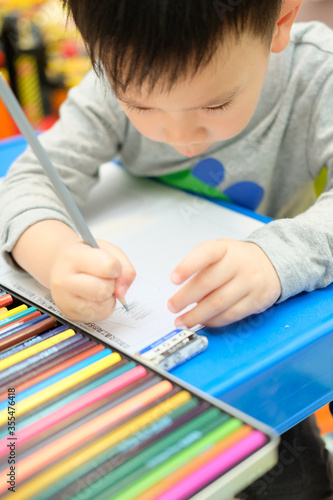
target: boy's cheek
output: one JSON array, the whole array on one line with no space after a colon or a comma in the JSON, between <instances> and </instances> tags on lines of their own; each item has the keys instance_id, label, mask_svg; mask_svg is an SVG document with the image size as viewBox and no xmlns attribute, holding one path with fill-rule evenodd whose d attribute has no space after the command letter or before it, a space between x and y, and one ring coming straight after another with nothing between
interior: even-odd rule
<instances>
[{"instance_id":1,"label":"boy's cheek","mask_svg":"<svg viewBox=\"0 0 333 500\"><path fill-rule=\"evenodd\" d=\"M153 141L160 142L164 142L163 135L163 129L160 122L158 120L151 118L150 120L146 118L141 120L139 117L128 116L128 117L133 125L138 131L140 133L147 138Z\"/></svg>"}]
</instances>

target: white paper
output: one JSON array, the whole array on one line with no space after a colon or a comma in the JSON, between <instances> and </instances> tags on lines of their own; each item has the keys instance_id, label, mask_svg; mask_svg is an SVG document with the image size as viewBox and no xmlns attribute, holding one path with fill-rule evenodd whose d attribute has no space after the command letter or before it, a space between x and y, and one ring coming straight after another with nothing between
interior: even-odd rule
<instances>
[{"instance_id":1,"label":"white paper","mask_svg":"<svg viewBox=\"0 0 333 500\"><path fill-rule=\"evenodd\" d=\"M227 237L241 240L264 223L253 219L192 195L173 189L151 180L132 177L116 165L109 163L101 167L101 180L94 189L90 200L82 211L95 237L109 241L117 245L125 252L137 271L137 277L126 297L130 311L126 312L120 304L110 318L97 324L78 324L100 338L107 337L112 343L121 347L131 353L135 353L163 336L174 329L174 320L176 316L169 312L166 305L167 301L178 288L170 282L169 276L174 267L198 244L206 240ZM53 313L61 315L53 302L49 291L27 275L12 270L0 259L1 283L17 292Z\"/></svg>"}]
</instances>

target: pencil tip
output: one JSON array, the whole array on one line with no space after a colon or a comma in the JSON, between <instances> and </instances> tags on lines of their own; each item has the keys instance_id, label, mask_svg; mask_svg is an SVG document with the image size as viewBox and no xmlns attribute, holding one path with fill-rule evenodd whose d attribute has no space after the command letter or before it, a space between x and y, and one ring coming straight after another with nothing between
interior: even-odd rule
<instances>
[{"instance_id":1,"label":"pencil tip","mask_svg":"<svg viewBox=\"0 0 333 500\"><path fill-rule=\"evenodd\" d=\"M129 311L129 310L126 300L124 298L120 298L118 299L119 301L127 312Z\"/></svg>"}]
</instances>

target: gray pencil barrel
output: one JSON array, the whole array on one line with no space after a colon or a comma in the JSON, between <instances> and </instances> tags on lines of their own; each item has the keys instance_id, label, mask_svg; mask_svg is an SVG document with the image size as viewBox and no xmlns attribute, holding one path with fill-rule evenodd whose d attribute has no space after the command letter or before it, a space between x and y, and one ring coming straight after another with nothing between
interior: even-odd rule
<instances>
[{"instance_id":1,"label":"gray pencil barrel","mask_svg":"<svg viewBox=\"0 0 333 500\"><path fill-rule=\"evenodd\" d=\"M72 220L77 230L85 242L95 248L99 248L81 213L71 196L68 190L61 179L60 176L50 160L48 155L35 134L35 132L26 117L11 89L8 87L0 72L0 96L14 120L44 169L51 182L56 193L66 209Z\"/></svg>"}]
</instances>

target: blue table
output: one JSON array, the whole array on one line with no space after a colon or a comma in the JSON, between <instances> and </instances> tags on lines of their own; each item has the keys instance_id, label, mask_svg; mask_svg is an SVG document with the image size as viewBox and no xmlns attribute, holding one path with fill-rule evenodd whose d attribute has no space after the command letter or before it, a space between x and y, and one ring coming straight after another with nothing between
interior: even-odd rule
<instances>
[{"instance_id":1,"label":"blue table","mask_svg":"<svg viewBox=\"0 0 333 500\"><path fill-rule=\"evenodd\" d=\"M280 434L290 428L333 399L333 284L325 289L299 295L271 308L260 315L253 316L227 327L212 330L206 329L202 332L209 338L208 350L172 372L176 376L213 395L276 429ZM21 137L0 142L0 176L5 174L11 162L25 149L26 143Z\"/></svg>"},{"instance_id":2,"label":"blue table","mask_svg":"<svg viewBox=\"0 0 333 500\"><path fill-rule=\"evenodd\" d=\"M16 136L16 137L1 141L0 142L0 177L3 177L6 173L10 165L26 148L26 141L20 136Z\"/></svg>"}]
</instances>

